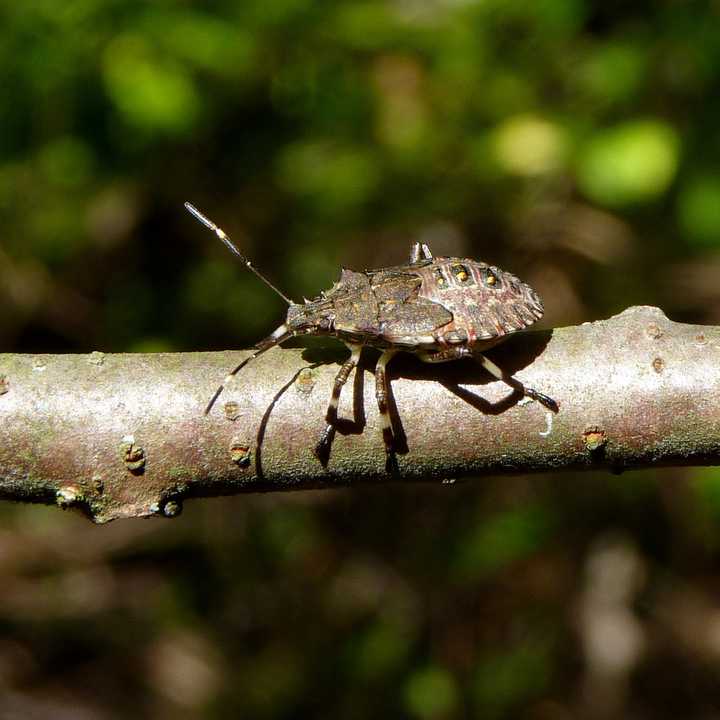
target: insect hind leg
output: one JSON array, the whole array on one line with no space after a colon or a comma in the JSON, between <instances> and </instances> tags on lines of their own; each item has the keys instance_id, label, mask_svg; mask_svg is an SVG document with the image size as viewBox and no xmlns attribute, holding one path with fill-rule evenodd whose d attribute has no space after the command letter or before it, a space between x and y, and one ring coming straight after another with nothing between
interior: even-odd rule
<instances>
[{"instance_id":1,"label":"insect hind leg","mask_svg":"<svg viewBox=\"0 0 720 720\"><path fill-rule=\"evenodd\" d=\"M348 379L351 372L357 365L359 361L362 349L362 345L350 345L351 351L351 355L343 364L340 368L335 378L333 385L333 389L326 413L326 417L327 425L320 438L316 446L314 453L323 464L327 463L330 445L336 428L338 407L342 390Z\"/></svg>"},{"instance_id":2,"label":"insect hind leg","mask_svg":"<svg viewBox=\"0 0 720 720\"><path fill-rule=\"evenodd\" d=\"M559 409L558 405L555 400L531 387L527 386L519 380L503 370L483 354L476 352L472 355L482 366L486 370L496 378L522 394L535 400L545 407L553 412L557 413Z\"/></svg>"},{"instance_id":3,"label":"insect hind leg","mask_svg":"<svg viewBox=\"0 0 720 720\"><path fill-rule=\"evenodd\" d=\"M377 361L375 369L375 393L379 411L384 444L389 467L394 467L395 447L395 442L389 410L389 396L391 391L386 372L386 367L389 361L397 354L398 350L385 350Z\"/></svg>"}]
</instances>

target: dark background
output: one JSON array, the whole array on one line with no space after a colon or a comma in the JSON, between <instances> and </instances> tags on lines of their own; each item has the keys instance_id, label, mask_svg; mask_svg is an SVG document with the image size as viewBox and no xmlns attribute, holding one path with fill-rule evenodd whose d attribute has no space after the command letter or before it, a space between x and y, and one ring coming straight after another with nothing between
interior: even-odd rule
<instances>
[{"instance_id":1,"label":"dark background","mask_svg":"<svg viewBox=\"0 0 720 720\"><path fill-rule=\"evenodd\" d=\"M659 304L673 320L720 323L720 3L689 0L583 2L579 0L398 0L355 2L296 0L154 0L5 0L0 5L0 344L2 352L177 351L248 347L281 322L284 304L248 274L181 207L190 199L215 218L266 273L292 297L313 296L336 280L341 265L363 269L402 262L415 238L428 242L436 253L481 258L516 273L539 290L546 303L546 327L606 318L633 304ZM98 528L76 515L45 507L0 506L0 718L455 718L720 718L720 475L713 469L678 470L487 479L449 487L413 486L194 501L176 521L125 521Z\"/></svg>"}]
</instances>

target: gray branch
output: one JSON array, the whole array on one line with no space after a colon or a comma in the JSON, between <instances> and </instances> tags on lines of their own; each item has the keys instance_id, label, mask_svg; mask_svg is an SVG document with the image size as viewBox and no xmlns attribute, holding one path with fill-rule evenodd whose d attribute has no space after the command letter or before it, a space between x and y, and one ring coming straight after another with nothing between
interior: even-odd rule
<instances>
[{"instance_id":1,"label":"gray branch","mask_svg":"<svg viewBox=\"0 0 720 720\"><path fill-rule=\"evenodd\" d=\"M409 355L400 355L389 365L394 399L394 424L399 446L396 467L386 464L369 360L346 386L340 406L340 422L326 468L314 455L340 354L323 360L314 350L276 349L250 364L225 391L207 418L202 411L217 385L245 352L161 354L0 355L0 498L80 507L97 523L123 517L178 514L184 498L257 491L326 488L378 481L452 481L466 476L589 468L625 469L655 466L720 464L720 328L671 323L658 308L634 307L609 320L515 336L490 353L497 364L559 402L557 415L493 379L471 361L425 366Z\"/></svg>"}]
</instances>

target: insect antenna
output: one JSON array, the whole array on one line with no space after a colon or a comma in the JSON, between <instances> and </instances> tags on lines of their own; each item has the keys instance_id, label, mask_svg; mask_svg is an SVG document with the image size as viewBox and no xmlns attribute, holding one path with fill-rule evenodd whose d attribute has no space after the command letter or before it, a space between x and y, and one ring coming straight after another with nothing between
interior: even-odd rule
<instances>
[{"instance_id":1,"label":"insect antenna","mask_svg":"<svg viewBox=\"0 0 720 720\"><path fill-rule=\"evenodd\" d=\"M203 414L208 415L218 398L232 378L250 362L268 350L280 344L293 335L293 332L283 324L276 329L271 335L257 343L253 353L246 358L229 373L225 378L223 382L216 390L205 409Z\"/></svg>"},{"instance_id":2,"label":"insect antenna","mask_svg":"<svg viewBox=\"0 0 720 720\"><path fill-rule=\"evenodd\" d=\"M252 265L251 261L243 255L223 230L189 202L185 202L184 206L195 218L213 232L244 264L251 271L291 307L294 303ZM205 409L204 414L208 415L220 395L229 381L250 362L268 350L284 341L294 334L287 326L283 324L270 335L256 344L254 352L229 373L213 395Z\"/></svg>"},{"instance_id":3,"label":"insect antenna","mask_svg":"<svg viewBox=\"0 0 720 720\"><path fill-rule=\"evenodd\" d=\"M294 303L272 283L258 270L254 267L249 259L244 256L230 239L225 232L189 202L185 202L184 207L200 222L213 232L244 264L251 271L289 305Z\"/></svg>"}]
</instances>

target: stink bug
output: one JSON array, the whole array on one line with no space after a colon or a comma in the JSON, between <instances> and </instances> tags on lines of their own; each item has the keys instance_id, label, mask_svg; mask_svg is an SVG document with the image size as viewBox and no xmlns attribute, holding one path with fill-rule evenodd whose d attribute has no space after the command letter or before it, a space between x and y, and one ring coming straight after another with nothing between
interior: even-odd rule
<instances>
[{"instance_id":1,"label":"stink bug","mask_svg":"<svg viewBox=\"0 0 720 720\"><path fill-rule=\"evenodd\" d=\"M559 410L555 401L505 372L482 353L507 338L510 334L526 328L543 316L543 305L536 292L512 274L483 262L451 257L434 257L426 243L413 243L408 264L359 272L343 269L339 280L327 291L301 304L291 301L257 270L219 227L189 203L185 203L186 209L217 236L249 269L289 304L286 321L255 346L254 352L237 366L217 389L204 411L208 414L228 381L252 360L271 348L296 335L330 335L347 344L351 354L336 375L326 415L326 427L316 448L316 456L325 461L337 419L337 408L342 389L359 360L363 346L371 346L382 351L375 367L375 391L382 424L383 439L388 457L392 456L394 441L388 410L389 387L385 366L399 352L414 353L422 362L439 363L468 357L475 360L494 377L554 412Z\"/></svg>"}]
</instances>

